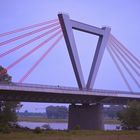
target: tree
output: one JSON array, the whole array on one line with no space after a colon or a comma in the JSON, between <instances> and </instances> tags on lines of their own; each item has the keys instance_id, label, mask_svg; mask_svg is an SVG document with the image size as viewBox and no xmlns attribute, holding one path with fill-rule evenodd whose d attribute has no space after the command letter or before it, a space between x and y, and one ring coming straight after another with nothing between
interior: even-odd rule
<instances>
[{"instance_id":1,"label":"tree","mask_svg":"<svg viewBox=\"0 0 140 140\"><path fill-rule=\"evenodd\" d=\"M9 125L11 122L14 123L18 120L17 119L16 110L20 108L21 107L19 102L2 101L0 101L0 102L0 125ZM0 67L0 83L4 83L6 84L11 83L12 77L8 75L7 71L1 66Z\"/></svg>"},{"instance_id":2,"label":"tree","mask_svg":"<svg viewBox=\"0 0 140 140\"><path fill-rule=\"evenodd\" d=\"M5 70L1 65L0 67L0 83L7 83L11 82L12 78L12 77L8 75L6 68Z\"/></svg>"},{"instance_id":3,"label":"tree","mask_svg":"<svg viewBox=\"0 0 140 140\"><path fill-rule=\"evenodd\" d=\"M48 106L46 109L46 113L48 118L51 119L67 119L68 117L68 111L67 107L63 106Z\"/></svg>"},{"instance_id":4,"label":"tree","mask_svg":"<svg viewBox=\"0 0 140 140\"><path fill-rule=\"evenodd\" d=\"M11 122L14 123L17 121L16 109L19 108L20 104L17 102L2 101L0 103L1 103L0 118L0 124L7 125L9 125Z\"/></svg>"},{"instance_id":5,"label":"tree","mask_svg":"<svg viewBox=\"0 0 140 140\"><path fill-rule=\"evenodd\" d=\"M123 108L123 106L121 105L111 105L108 107L104 107L104 114L108 117L112 119L117 118L117 113L121 111Z\"/></svg>"},{"instance_id":6,"label":"tree","mask_svg":"<svg viewBox=\"0 0 140 140\"><path fill-rule=\"evenodd\" d=\"M140 102L136 101L131 101L133 102L129 102L127 106L122 110L124 111L119 112L118 115L119 120L121 121L122 129L135 130L139 129L140 127Z\"/></svg>"},{"instance_id":7,"label":"tree","mask_svg":"<svg viewBox=\"0 0 140 140\"><path fill-rule=\"evenodd\" d=\"M117 118L117 113L121 111L123 108L123 106L121 105L109 105L109 107L104 107L104 112L105 116L106 116L112 119Z\"/></svg>"}]
</instances>

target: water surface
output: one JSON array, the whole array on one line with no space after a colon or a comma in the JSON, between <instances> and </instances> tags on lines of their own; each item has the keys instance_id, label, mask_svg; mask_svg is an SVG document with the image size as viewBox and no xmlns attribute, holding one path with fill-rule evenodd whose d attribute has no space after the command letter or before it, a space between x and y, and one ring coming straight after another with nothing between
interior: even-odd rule
<instances>
[{"instance_id":1,"label":"water surface","mask_svg":"<svg viewBox=\"0 0 140 140\"><path fill-rule=\"evenodd\" d=\"M50 129L55 129L64 130L68 128L68 123L63 122L65 123L60 122L62 123L58 122L59 123L51 123L37 122L28 122L22 121L17 123L20 124L18 125L25 127L29 127L27 128L33 129L37 127L44 128L42 126L46 124L47 124L52 128ZM117 128L121 127L120 126L119 124L105 124L104 126L105 130L119 130Z\"/></svg>"}]
</instances>

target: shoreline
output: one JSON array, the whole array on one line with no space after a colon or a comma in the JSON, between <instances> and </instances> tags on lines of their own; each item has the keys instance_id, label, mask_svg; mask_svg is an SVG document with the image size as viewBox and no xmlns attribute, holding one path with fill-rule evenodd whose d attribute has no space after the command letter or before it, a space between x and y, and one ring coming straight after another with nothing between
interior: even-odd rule
<instances>
[{"instance_id":1,"label":"shoreline","mask_svg":"<svg viewBox=\"0 0 140 140\"><path fill-rule=\"evenodd\" d=\"M45 117L32 117L18 116L18 121L23 122L21 121L30 122L41 122L44 123L42 122L47 123L68 123L68 119L49 119ZM103 122L106 124L120 124L120 121L116 119L107 119Z\"/></svg>"},{"instance_id":2,"label":"shoreline","mask_svg":"<svg viewBox=\"0 0 140 140\"><path fill-rule=\"evenodd\" d=\"M47 123L66 123L69 121L66 119L49 119L45 117L20 117L22 116L18 117L18 121L22 121L31 122L41 122L44 123L42 122Z\"/></svg>"}]
</instances>

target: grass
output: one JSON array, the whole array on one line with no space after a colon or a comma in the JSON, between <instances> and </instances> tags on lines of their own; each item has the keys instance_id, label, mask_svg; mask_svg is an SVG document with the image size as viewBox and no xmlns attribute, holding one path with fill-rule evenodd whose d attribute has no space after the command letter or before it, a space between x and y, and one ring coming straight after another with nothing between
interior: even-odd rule
<instances>
[{"instance_id":1,"label":"grass","mask_svg":"<svg viewBox=\"0 0 140 140\"><path fill-rule=\"evenodd\" d=\"M66 119L49 119L45 117L24 117L26 116L22 117L24 116L20 117L22 116L18 117L18 121L34 122L45 122L49 123L54 122L52 123L56 122L54 123L61 122L63 122L61 123L66 122L67 124L68 120ZM107 119L103 122L106 124L120 124L120 121L116 119Z\"/></svg>"},{"instance_id":2,"label":"grass","mask_svg":"<svg viewBox=\"0 0 140 140\"><path fill-rule=\"evenodd\" d=\"M77 130L79 131L51 131L43 132L39 134L36 134L31 131L17 132L13 132L9 134L0 134L0 140L32 140L30 139L37 140L140 140L140 131L83 131Z\"/></svg>"},{"instance_id":3,"label":"grass","mask_svg":"<svg viewBox=\"0 0 140 140\"><path fill-rule=\"evenodd\" d=\"M57 123L58 122L67 122L67 119L49 119L45 117L18 117L18 121L22 121L31 122L45 122L49 123L53 122Z\"/></svg>"}]
</instances>

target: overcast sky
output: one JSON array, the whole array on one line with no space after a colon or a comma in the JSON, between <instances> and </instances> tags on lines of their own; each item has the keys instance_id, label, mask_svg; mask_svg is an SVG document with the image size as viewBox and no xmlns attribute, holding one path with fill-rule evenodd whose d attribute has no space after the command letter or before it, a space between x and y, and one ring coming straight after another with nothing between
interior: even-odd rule
<instances>
[{"instance_id":1,"label":"overcast sky","mask_svg":"<svg viewBox=\"0 0 140 140\"><path fill-rule=\"evenodd\" d=\"M53 19L56 19L59 12L63 12L69 14L70 18L75 20L95 26L99 27L106 26L111 26L111 33L123 43L136 57L140 58L140 19L140 0L0 0L0 33L4 32L30 25L42 22ZM42 62L25 81L25 83L32 83L49 85L53 85L68 86L77 87L77 85L71 64L68 54L64 39L62 39L59 43L49 55ZM127 88L120 76L118 71L116 68L106 50L99 70L94 88L106 89L127 90ZM78 51L84 75L86 81L88 76L91 65L92 59L94 55L94 51L96 47L97 38L98 37L75 31L74 32L75 38ZM30 57L29 57L22 62L11 69L8 73L13 77L13 81L16 82L22 77L44 50L39 50L41 51L35 53ZM0 65L6 67L23 54L27 52L30 48L40 42L36 42L12 54L0 59ZM22 111L26 109L34 111L41 111L43 110L38 108L44 108L46 104L35 104L24 103ZM26 38L18 42L12 43L1 48L0 53L5 51L12 47L25 41L30 38ZM136 85L129 79L134 91L140 91ZM8 37L0 38L0 42L9 38Z\"/></svg>"}]
</instances>

